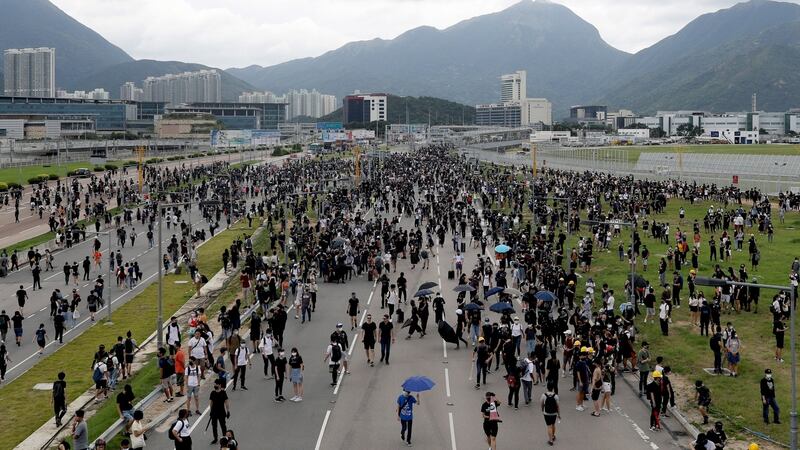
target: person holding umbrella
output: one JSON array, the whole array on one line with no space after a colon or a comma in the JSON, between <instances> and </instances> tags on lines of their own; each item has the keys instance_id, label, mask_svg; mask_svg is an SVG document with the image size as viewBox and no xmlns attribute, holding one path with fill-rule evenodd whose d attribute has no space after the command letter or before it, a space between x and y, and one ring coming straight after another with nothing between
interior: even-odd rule
<instances>
[{"instance_id":1,"label":"person holding umbrella","mask_svg":"<svg viewBox=\"0 0 800 450\"><path fill-rule=\"evenodd\" d=\"M403 392L397 399L397 411L398 419L401 423L401 440L405 440L407 446L412 447L411 440L413 420L413 408L414 404L420 404L420 398L418 392L425 391L432 389L435 383L427 377L421 376L415 376L409 378L402 384ZM411 392L417 392L417 396L412 396Z\"/></svg>"}]
</instances>

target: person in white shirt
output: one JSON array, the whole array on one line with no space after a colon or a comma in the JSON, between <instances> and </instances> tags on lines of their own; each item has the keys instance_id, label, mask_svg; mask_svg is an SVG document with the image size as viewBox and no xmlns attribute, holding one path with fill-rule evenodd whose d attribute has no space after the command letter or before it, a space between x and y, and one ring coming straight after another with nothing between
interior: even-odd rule
<instances>
[{"instance_id":1,"label":"person in white shirt","mask_svg":"<svg viewBox=\"0 0 800 450\"><path fill-rule=\"evenodd\" d=\"M392 317L394 313L395 307L399 298L396 286L395 284L392 284L387 298L387 303L389 310L389 316Z\"/></svg>"},{"instance_id":2,"label":"person in white shirt","mask_svg":"<svg viewBox=\"0 0 800 450\"><path fill-rule=\"evenodd\" d=\"M201 332L197 330L194 337L190 339L188 344L190 357L195 358L197 364L201 369L201 378L204 379L205 366L205 362L208 356L206 353L207 349L207 341L202 337Z\"/></svg>"},{"instance_id":3,"label":"person in white shirt","mask_svg":"<svg viewBox=\"0 0 800 450\"><path fill-rule=\"evenodd\" d=\"M274 377L269 373L269 369L271 366L274 372L275 362L273 347L274 349L274 341L271 332L268 328L263 335L259 343L259 349L264 363L263 370L265 379L271 379Z\"/></svg>"},{"instance_id":4,"label":"person in white shirt","mask_svg":"<svg viewBox=\"0 0 800 450\"><path fill-rule=\"evenodd\" d=\"M606 301L606 310L608 315L611 316L613 315L615 303L614 292L613 290L609 290L609 295Z\"/></svg>"},{"instance_id":5,"label":"person in white shirt","mask_svg":"<svg viewBox=\"0 0 800 450\"><path fill-rule=\"evenodd\" d=\"M185 376L187 389L186 396L186 407L191 417L191 400L194 396L195 404L195 413L200 414L199 405L200 368L198 367L196 358L194 356L190 356L189 363L185 369Z\"/></svg>"},{"instance_id":6,"label":"person in white shirt","mask_svg":"<svg viewBox=\"0 0 800 450\"><path fill-rule=\"evenodd\" d=\"M528 356L523 359L523 364L519 365L524 367L520 372L520 379L522 382L524 398L525 405L527 406L531 403L532 395L532 375L534 372L534 365Z\"/></svg>"},{"instance_id":7,"label":"person in white shirt","mask_svg":"<svg viewBox=\"0 0 800 450\"><path fill-rule=\"evenodd\" d=\"M659 308L659 316L662 334L663 336L668 336L669 320L669 306L666 301L667 300L663 300Z\"/></svg>"},{"instance_id":8,"label":"person in white shirt","mask_svg":"<svg viewBox=\"0 0 800 450\"><path fill-rule=\"evenodd\" d=\"M178 324L176 316L172 316L171 321L167 328L167 342L170 348L170 353L174 354L175 350L180 344L181 339L180 332L180 328Z\"/></svg>"},{"instance_id":9,"label":"person in white shirt","mask_svg":"<svg viewBox=\"0 0 800 450\"><path fill-rule=\"evenodd\" d=\"M180 409L178 419L170 431L175 439L176 444L175 445L176 449L192 449L192 441L190 433L190 424L188 420L189 411L185 409Z\"/></svg>"},{"instance_id":10,"label":"person in white shirt","mask_svg":"<svg viewBox=\"0 0 800 450\"><path fill-rule=\"evenodd\" d=\"M241 386L242 390L249 390L245 385L246 368L252 365L250 361L250 351L246 341L242 340L239 347L234 350L235 356L236 366L233 377L233 390L236 390L237 386L237 381L241 378Z\"/></svg>"},{"instance_id":11,"label":"person in white shirt","mask_svg":"<svg viewBox=\"0 0 800 450\"><path fill-rule=\"evenodd\" d=\"M514 321L511 326L511 334L516 351L516 354L519 355L520 353L521 344L523 329L522 324L521 326L519 317L515 316Z\"/></svg>"},{"instance_id":12,"label":"person in white shirt","mask_svg":"<svg viewBox=\"0 0 800 450\"><path fill-rule=\"evenodd\" d=\"M141 410L136 410L133 415L133 421L131 427L130 442L131 440L131 450L142 450L146 445L144 434L149 430L149 427L145 427L142 422L144 415Z\"/></svg>"}]
</instances>

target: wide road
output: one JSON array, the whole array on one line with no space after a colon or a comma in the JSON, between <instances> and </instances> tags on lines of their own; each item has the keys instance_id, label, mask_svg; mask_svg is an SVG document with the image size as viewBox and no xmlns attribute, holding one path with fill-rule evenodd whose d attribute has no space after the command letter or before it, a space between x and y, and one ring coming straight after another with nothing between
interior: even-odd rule
<instances>
[{"instance_id":1,"label":"wide road","mask_svg":"<svg viewBox=\"0 0 800 450\"><path fill-rule=\"evenodd\" d=\"M20 201L20 222L16 223L14 219L14 205L11 200L8 206L0 205L0 249L9 247L19 242L36 237L49 231L49 212L45 212L40 220L37 212L32 215L30 211L30 201L33 190L30 185L24 185L23 190L23 195ZM214 154L209 156L175 161L166 161L158 164L157 167L162 168L189 167L221 161L229 161L233 164L238 162L256 159L264 159L264 152L248 152L238 154L220 155ZM136 167L127 167L127 174L123 173L121 166L111 180L118 182L128 180L135 183L137 179ZM87 186L90 182L90 178L77 178L82 185ZM57 182L49 180L48 185L54 188ZM102 172L97 175L102 176L106 172ZM87 163L87 167L91 168L91 164Z\"/></svg>"},{"instance_id":2,"label":"wide road","mask_svg":"<svg viewBox=\"0 0 800 450\"><path fill-rule=\"evenodd\" d=\"M394 323L397 339L391 350L391 365L368 366L362 345L348 324L346 305L351 292L356 292L362 306L358 319L361 324L368 313L378 322L388 310L381 309L380 289L363 276L343 284L320 283L318 306L311 322L293 321L293 310L285 335L285 348L297 347L305 363L303 402L273 402L274 382L263 377L261 357L256 356L248 373L248 391L229 391L232 412L229 423L243 448L340 449L389 449L406 447L399 437L400 426L396 414L396 401L402 381L413 375L426 375L438 383L433 390L421 394L421 404L414 409L414 447L428 449L486 449L480 409L486 389L493 390L504 404L508 390L499 370L489 375L488 387L476 391L471 359L471 349L445 344L436 331L432 310L426 337L406 340L407 330ZM615 449L639 449L678 448L687 441L679 433L649 432L649 411L622 379L618 378L613 410L596 418L591 416L591 401L584 412L576 412L570 377L560 379L562 420L558 427L556 446L562 448ZM540 385L533 388L534 403L526 408L521 400L519 411L503 405L498 448L546 448L547 434L538 401L545 389ZM420 284L429 281L438 282L446 300L446 320L454 325L455 293L451 292L457 281L446 279L454 253L450 245L445 245L431 261L430 269L422 270L420 265L412 271L408 260L399 260L397 272L390 275L393 283L401 271L407 276L409 295L413 295ZM350 342L350 375L344 375L333 388L323 355L336 322L344 323ZM204 430L208 416L192 417L194 448L210 448L211 433ZM171 448L163 424L147 441L156 448ZM468 249L464 269L472 268L477 259L476 249ZM292 397L291 383L284 384L284 397ZM208 405L208 391L201 393L202 406ZM408 229L413 223L405 218L400 224ZM680 430L676 423L669 421L672 430ZM494 321L499 315L486 311ZM403 305L408 317L409 305Z\"/></svg>"},{"instance_id":3,"label":"wide road","mask_svg":"<svg viewBox=\"0 0 800 450\"><path fill-rule=\"evenodd\" d=\"M16 292L22 285L29 295L24 308L23 337L21 347L15 346L14 329L10 327L5 343L12 361L8 366L5 382L10 382L38 362L39 359L58 349L61 344L53 340L55 335L50 315L50 295L58 288L66 299L70 300L72 289L78 289L83 301L79 306L81 317L64 333L64 345L97 322L91 321L86 304L86 299L98 275L102 274L106 280L104 291L106 305L95 314L98 321L108 316L108 299L111 299L112 312L157 280L158 265L160 261L157 251L158 221L154 223L154 247L150 248L146 237L147 225L134 220L133 226L137 234L135 245L131 247L129 237L123 249L117 243L115 227L101 228L101 232L112 231L111 251L123 253L123 263L137 261L143 274L142 282L133 289L118 288L115 280L109 280L108 267L108 236L100 235L103 268L97 269L92 261L89 281L83 280L83 269L81 264L85 257L92 254L94 234L87 232L87 240L66 249L54 253L54 271L42 272L41 277L42 289L33 290L31 272L27 262L20 264L21 269L10 273L7 277L0 279L0 308L12 317L18 308ZM209 239L208 225L202 218L199 208L195 207L182 212L181 219L189 223L190 218L193 229L204 228ZM77 261L80 267L79 283L75 285L70 277L69 284L64 284L63 263ZM40 323L44 323L48 334L47 344L44 354L40 356L38 346L34 341L34 333ZM180 229L171 228L162 230L163 248L168 244L173 234L180 235ZM283 158L270 158L269 163ZM125 227L130 235L132 227Z\"/></svg>"}]
</instances>

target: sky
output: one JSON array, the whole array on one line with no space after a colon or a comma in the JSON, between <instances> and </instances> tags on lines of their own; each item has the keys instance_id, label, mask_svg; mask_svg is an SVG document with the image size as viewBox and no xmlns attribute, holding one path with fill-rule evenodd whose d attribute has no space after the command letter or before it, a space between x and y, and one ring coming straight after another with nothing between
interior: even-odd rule
<instances>
[{"instance_id":1,"label":"sky","mask_svg":"<svg viewBox=\"0 0 800 450\"><path fill-rule=\"evenodd\" d=\"M297 58L317 56L352 41L380 38L390 39L412 28L424 25L445 28L468 18L502 10L518 0L134 0L51 0L58 7L138 59L178 60L222 68L242 67L254 64L266 66ZM568 7L585 20L597 27L602 37L615 48L630 52L641 50L674 33L699 15L731 6L738 0L553 0Z\"/></svg>"}]
</instances>

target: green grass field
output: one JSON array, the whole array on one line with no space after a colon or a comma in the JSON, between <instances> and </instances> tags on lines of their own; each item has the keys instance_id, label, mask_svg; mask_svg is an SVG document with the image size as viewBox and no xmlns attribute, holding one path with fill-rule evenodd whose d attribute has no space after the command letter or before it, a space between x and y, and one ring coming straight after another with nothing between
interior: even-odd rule
<instances>
[{"instance_id":1,"label":"green grass field","mask_svg":"<svg viewBox=\"0 0 800 450\"><path fill-rule=\"evenodd\" d=\"M603 150L623 150L627 151L628 160L632 163L636 163L642 153L686 153L732 155L800 155L800 145L778 144L731 145L711 144L705 144L703 145L672 145L650 146L630 146L606 147L599 149L598 158L610 158L612 153L609 151L603 152Z\"/></svg>"},{"instance_id":2,"label":"green grass field","mask_svg":"<svg viewBox=\"0 0 800 450\"><path fill-rule=\"evenodd\" d=\"M636 341L648 340L652 356L664 356L666 364L671 366L674 373L672 377L679 406L696 425L703 422L692 401L694 380L701 379L711 389L713 401L712 416L724 421L728 430L737 430L744 426L785 442L789 441L790 377L790 360L788 322L784 364L774 360L775 341L772 331L772 317L768 308L776 291L762 289L758 313L747 312L722 314L721 323L732 322L740 335L742 346L738 378L711 376L702 369L713 367L713 355L709 348L709 338L699 335L699 328L689 323L688 288L681 292L683 308L673 310L673 323L670 327L670 337L661 336L659 323L642 323L643 316L636 318L639 331ZM743 252L734 251L730 262L718 262L725 271L729 265L737 273L740 264L745 264L750 277L758 277L758 283L788 285L788 274L793 258L799 254L797 231L800 227L800 214L791 213L786 216L785 224L775 223L774 243L767 242L767 235L759 235L757 229L746 230L746 237L752 232L756 237L762 256L758 270L752 270L749 263L746 241ZM709 262L707 242L710 236L702 230L702 218L710 203L691 204L670 199L666 213L649 217L670 224L670 241L674 246L674 235L677 226L692 236L692 220L696 218L700 221L702 243L698 272L698 276L711 276L714 262ZM586 277L592 276L598 287L607 282L617 293L618 304L622 301L624 281L630 277L628 262L620 262L617 253L618 238L610 246L610 253L596 251L591 273L582 274L578 292L582 293ZM771 368L774 373L782 415L782 425L764 425L761 418L759 383L765 368ZM658 261L666 252L667 246L650 238L640 229L641 240L651 251L650 264L647 272L643 272L641 262L637 272L654 285L658 284ZM575 245L579 236L589 236L588 227L568 238L565 254ZM685 207L687 218L684 225L678 225L678 211L681 206ZM621 238L626 248L630 240L630 232L623 228ZM697 286L710 300L713 296L712 288ZM690 267L683 267L682 274L686 280ZM667 270L667 282L671 283L671 270ZM661 291L657 288L656 293L660 299Z\"/></svg>"},{"instance_id":3,"label":"green grass field","mask_svg":"<svg viewBox=\"0 0 800 450\"><path fill-rule=\"evenodd\" d=\"M25 186L29 178L43 174L56 174L63 179L68 172L80 168L86 168L90 170L95 166L88 161L82 161L80 162L70 162L59 165L43 165L7 168L0 169L0 182L15 182ZM123 161L113 161L109 160L107 164L114 164L121 168Z\"/></svg>"}]
</instances>

